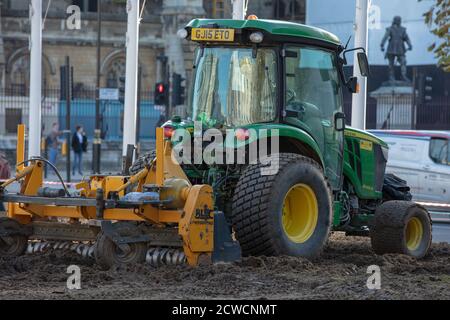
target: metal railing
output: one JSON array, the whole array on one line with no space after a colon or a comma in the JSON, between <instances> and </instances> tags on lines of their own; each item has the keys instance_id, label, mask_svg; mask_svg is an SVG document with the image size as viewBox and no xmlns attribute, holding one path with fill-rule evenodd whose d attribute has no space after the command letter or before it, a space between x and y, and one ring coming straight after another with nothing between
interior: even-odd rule
<instances>
[{"instance_id":1,"label":"metal railing","mask_svg":"<svg viewBox=\"0 0 450 320\"><path fill-rule=\"evenodd\" d=\"M433 97L433 100L428 102L417 105L416 116L414 116L414 109L410 100L399 97L386 98L381 103L372 98L368 98L366 114L366 129L406 129L429 130L450 130L450 97L443 96L441 97ZM350 126L351 118L351 100L346 100L344 104L344 109L346 116L346 122Z\"/></svg>"},{"instance_id":2,"label":"metal railing","mask_svg":"<svg viewBox=\"0 0 450 320\"><path fill-rule=\"evenodd\" d=\"M24 93L16 88L0 88L0 136L15 136L17 131L17 125L21 123L28 125L29 99ZM71 131L73 131L77 125L82 125L89 137L93 137L95 125L95 88L74 88L74 97L71 102ZM65 128L66 101L61 98L61 93L59 88L45 88L42 93L42 115L43 135L47 134L51 129L53 123L59 123L61 130ZM121 140L123 132L123 115L124 109L121 101L100 101L101 123L104 139L110 141ZM152 92L141 92L138 116L140 123L140 130L139 139L154 139L155 133L154 128L159 120L161 112L154 106Z\"/></svg>"}]
</instances>

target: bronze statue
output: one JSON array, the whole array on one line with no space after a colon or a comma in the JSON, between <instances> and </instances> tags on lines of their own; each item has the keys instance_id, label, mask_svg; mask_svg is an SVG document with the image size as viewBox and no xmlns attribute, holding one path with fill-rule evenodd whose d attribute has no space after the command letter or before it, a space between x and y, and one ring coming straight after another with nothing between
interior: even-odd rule
<instances>
[{"instance_id":1,"label":"bronze statue","mask_svg":"<svg viewBox=\"0 0 450 320\"><path fill-rule=\"evenodd\" d=\"M385 44L388 39L389 41L388 46L385 57L389 60L389 78L391 82L395 82L395 66L396 58L399 63L401 67L401 74L404 81L409 83L411 81L407 78L406 57L406 52L405 41L408 45L408 50L412 50L412 45L408 35L405 28L401 26L401 16L396 16L393 21L392 26L386 29L386 32L381 43L381 49L384 53L385 49Z\"/></svg>"}]
</instances>

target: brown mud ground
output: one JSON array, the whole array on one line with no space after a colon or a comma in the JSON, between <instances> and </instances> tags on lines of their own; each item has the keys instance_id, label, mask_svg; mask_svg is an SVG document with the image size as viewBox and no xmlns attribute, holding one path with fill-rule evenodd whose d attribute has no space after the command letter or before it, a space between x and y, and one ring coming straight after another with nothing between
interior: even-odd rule
<instances>
[{"instance_id":1,"label":"brown mud ground","mask_svg":"<svg viewBox=\"0 0 450 320\"><path fill-rule=\"evenodd\" d=\"M148 265L137 265L110 271L100 271L91 260L84 259L73 253L55 252L31 255L10 259L0 259L0 299L241 299L437 299L450 299L450 244L434 244L428 257L420 261L404 255L391 255L377 256L371 251L369 239L354 237L346 237L340 233L334 233L322 257L314 261L290 257L253 257L245 258L239 263L197 267L193 269L186 266L155 268ZM73 263L81 267L81 290L66 290L67 267ZM366 286L368 265L379 265L381 269L381 290L368 290Z\"/></svg>"}]
</instances>

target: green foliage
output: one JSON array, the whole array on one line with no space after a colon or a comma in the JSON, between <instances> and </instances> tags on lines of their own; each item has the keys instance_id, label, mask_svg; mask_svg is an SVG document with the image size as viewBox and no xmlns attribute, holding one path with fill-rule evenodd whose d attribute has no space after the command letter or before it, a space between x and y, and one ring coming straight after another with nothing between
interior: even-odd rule
<instances>
[{"instance_id":1,"label":"green foliage","mask_svg":"<svg viewBox=\"0 0 450 320\"><path fill-rule=\"evenodd\" d=\"M432 44L428 49L429 51L434 52L436 57L438 60L438 65L442 67L446 72L450 72L450 36L449 32L450 18L450 2L447 0L435 0L435 2L428 11L423 14L425 18L425 22L430 28L432 33L437 36L440 40Z\"/></svg>"}]
</instances>

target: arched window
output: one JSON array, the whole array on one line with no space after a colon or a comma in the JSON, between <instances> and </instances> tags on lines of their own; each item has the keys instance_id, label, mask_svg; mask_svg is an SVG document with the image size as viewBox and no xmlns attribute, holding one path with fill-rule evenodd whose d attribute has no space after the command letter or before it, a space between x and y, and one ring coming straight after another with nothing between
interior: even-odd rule
<instances>
[{"instance_id":1,"label":"arched window","mask_svg":"<svg viewBox=\"0 0 450 320\"><path fill-rule=\"evenodd\" d=\"M106 77L106 86L109 88L117 88L119 87L120 77L124 77L125 75L125 66L126 66L124 57L118 57L111 62L107 70Z\"/></svg>"},{"instance_id":2,"label":"arched window","mask_svg":"<svg viewBox=\"0 0 450 320\"><path fill-rule=\"evenodd\" d=\"M20 96L29 96L30 76L30 58L29 54L24 54L19 56L11 62L7 69L8 75L7 89L7 94L11 95ZM42 67L42 89L45 89L47 85L47 81L48 69L47 64L43 58Z\"/></svg>"}]
</instances>

